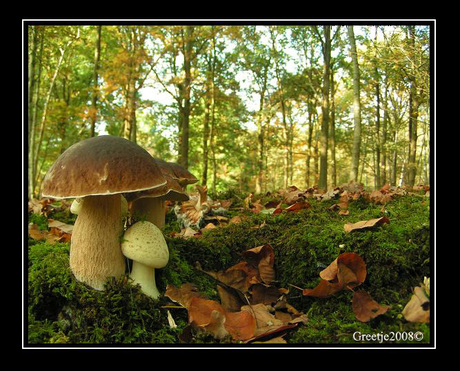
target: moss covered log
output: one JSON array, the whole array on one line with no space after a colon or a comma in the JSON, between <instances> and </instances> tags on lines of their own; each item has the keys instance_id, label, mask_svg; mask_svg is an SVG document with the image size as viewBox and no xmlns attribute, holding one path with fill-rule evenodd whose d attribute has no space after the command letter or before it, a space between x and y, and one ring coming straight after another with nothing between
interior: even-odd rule
<instances>
[{"instance_id":1,"label":"moss covered log","mask_svg":"<svg viewBox=\"0 0 460 371\"><path fill-rule=\"evenodd\" d=\"M306 345L311 344L359 343L353 337L354 333L386 333L398 331L421 331L424 343L430 341L430 324L408 323L401 315L402 310L411 297L413 288L423 281L424 276L430 277L430 203L428 198L417 195L396 197L383 208L364 199L350 202L348 217L329 209L335 202L310 200L310 208L296 212L267 215L234 209L226 216L245 215L241 223L224 226L204 232L199 238L184 239L167 237L171 262L162 270L157 272L157 287L163 292L167 284L179 286L187 282L194 283L200 291L212 299L219 300L215 282L196 268L197 262L206 272L223 270L240 261L242 251L267 243L272 244L275 254L276 286L290 289L287 301L298 310L308 315L309 322L292 330L283 338L290 344ZM69 244L32 242L28 248L28 324L27 339L30 344L64 343L71 344L179 344L182 332L187 325L187 311L183 309L170 309L178 328L168 326L167 309L162 307L170 301L163 297L156 301L147 297L125 277L117 281L108 281L104 292L96 291L74 280L69 268ZM367 277L362 286L378 303L392 306L385 314L365 323L357 321L351 307L352 291L345 290L329 298L321 299L303 296L301 291L291 287L313 288L320 280L319 273L343 252L354 252L360 255L367 265ZM391 222L371 229L346 233L344 223L378 218L386 215ZM165 234L179 229L172 213L166 219ZM191 341L208 344L218 343L211 336L195 336Z\"/></svg>"}]
</instances>

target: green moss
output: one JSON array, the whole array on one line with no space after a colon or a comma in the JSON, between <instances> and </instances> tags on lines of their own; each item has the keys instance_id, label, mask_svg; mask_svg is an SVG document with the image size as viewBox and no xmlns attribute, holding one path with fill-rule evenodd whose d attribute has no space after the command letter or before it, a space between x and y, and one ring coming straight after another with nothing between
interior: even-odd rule
<instances>
[{"instance_id":1,"label":"green moss","mask_svg":"<svg viewBox=\"0 0 460 371\"><path fill-rule=\"evenodd\" d=\"M204 271L217 271L225 269L241 260L241 252L268 242L274 247L275 255L276 285L290 289L287 301L298 310L308 314L308 323L288 332L285 338L290 344L317 344L356 343L352 336L356 331L365 334L395 331L420 331L424 336L424 341L429 341L430 325L409 323L402 318L401 311L410 299L413 287L418 286L425 276L430 276L430 234L429 201L419 196L398 197L386 205L382 215L382 206L373 204L364 199L349 202L350 216L342 216L328 209L336 200L323 201L309 200L311 208L295 213L283 213L279 215L255 214L248 211L242 213L247 217L243 222L209 230L198 238L183 239L167 237L170 232L180 230L172 212L168 214L164 231L170 252L170 261L165 268L156 270L157 285L163 293L168 284L179 286L187 282L193 283L211 299L218 300L215 282L196 268L198 262ZM160 307L169 301L165 298L155 301L142 294L138 286L132 285L127 278L108 282L106 290L99 293L74 280L69 268L69 244L49 244L40 242L28 247L28 343L115 344L179 343L179 336L187 325L187 311L180 309L171 311L179 328L171 329L168 324L166 310ZM368 275L362 286L378 303L392 305L388 312L366 323L357 322L351 307L351 292L344 291L328 299L305 297L290 285L306 288L315 286L319 280L319 272L332 262L339 254L347 251L357 252L366 262ZM368 230L345 233L344 223L376 218L387 215L391 222ZM191 341L208 344L218 342L202 333ZM236 214L241 215L241 211L230 211Z\"/></svg>"}]
</instances>

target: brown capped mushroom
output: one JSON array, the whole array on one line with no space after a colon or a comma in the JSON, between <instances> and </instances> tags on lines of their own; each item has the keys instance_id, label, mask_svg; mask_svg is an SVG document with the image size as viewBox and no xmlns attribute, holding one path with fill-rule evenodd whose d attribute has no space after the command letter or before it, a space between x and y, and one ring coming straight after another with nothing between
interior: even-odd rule
<instances>
[{"instance_id":1,"label":"brown capped mushroom","mask_svg":"<svg viewBox=\"0 0 460 371\"><path fill-rule=\"evenodd\" d=\"M167 162L167 163L173 172L175 177L177 181L181 186L184 190L188 185L198 182L198 179L190 172L187 169L180 165L176 163L172 162Z\"/></svg>"},{"instance_id":2,"label":"brown capped mushroom","mask_svg":"<svg viewBox=\"0 0 460 371\"><path fill-rule=\"evenodd\" d=\"M154 189L134 193L126 195L127 199L132 201L132 214L139 219L148 221L154 224L161 229L165 223L165 201L187 201L189 198L185 191L176 180L178 180L167 162L159 159L155 159L160 168L167 183L165 186Z\"/></svg>"},{"instance_id":3,"label":"brown capped mushroom","mask_svg":"<svg viewBox=\"0 0 460 371\"><path fill-rule=\"evenodd\" d=\"M162 187L167 183L158 166L147 151L129 140L119 137L104 135L83 140L73 145L63 152L47 172L43 184L43 196L55 198L82 198L82 205L75 223L71 240L70 259L70 268L77 279L98 290L102 290L108 277L119 277L125 273L125 260L121 251L120 238L123 231L121 212L121 192L134 192Z\"/></svg>"}]
</instances>

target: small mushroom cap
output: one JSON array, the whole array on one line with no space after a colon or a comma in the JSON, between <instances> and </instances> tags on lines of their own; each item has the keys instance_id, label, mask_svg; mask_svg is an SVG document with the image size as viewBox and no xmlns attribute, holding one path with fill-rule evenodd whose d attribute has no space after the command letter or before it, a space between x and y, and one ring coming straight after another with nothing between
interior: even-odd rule
<instances>
[{"instance_id":1,"label":"small mushroom cap","mask_svg":"<svg viewBox=\"0 0 460 371\"><path fill-rule=\"evenodd\" d=\"M169 251L165 240L161 230L152 223L147 221L141 221L132 225L124 234L121 246L123 254L128 258L145 265L154 268L162 268L167 265L169 258Z\"/></svg>"},{"instance_id":2,"label":"small mushroom cap","mask_svg":"<svg viewBox=\"0 0 460 371\"><path fill-rule=\"evenodd\" d=\"M124 138L107 135L93 137L76 143L63 152L51 167L45 176L43 184L43 196L55 198L76 198L91 195L107 195L128 192L133 192L164 186L166 182L159 167L148 152L138 145Z\"/></svg>"},{"instance_id":3,"label":"small mushroom cap","mask_svg":"<svg viewBox=\"0 0 460 371\"><path fill-rule=\"evenodd\" d=\"M198 180L194 175L185 168L182 166L176 163L172 162L167 162L167 165L169 165L173 172L179 184L183 187L187 186L187 185L196 183Z\"/></svg>"},{"instance_id":4,"label":"small mushroom cap","mask_svg":"<svg viewBox=\"0 0 460 371\"><path fill-rule=\"evenodd\" d=\"M177 201L185 201L189 200L189 196L187 194L182 188L178 182L167 174L163 172L163 176L168 183L164 186L153 189L125 194L126 199L129 201L134 201L138 199L151 197L154 198L161 198L162 200Z\"/></svg>"}]
</instances>

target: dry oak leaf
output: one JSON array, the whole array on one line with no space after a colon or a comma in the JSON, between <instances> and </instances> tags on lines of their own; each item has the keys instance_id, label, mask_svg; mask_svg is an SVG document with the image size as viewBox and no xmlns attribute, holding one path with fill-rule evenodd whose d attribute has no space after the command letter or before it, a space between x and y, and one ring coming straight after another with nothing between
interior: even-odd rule
<instances>
[{"instance_id":1,"label":"dry oak leaf","mask_svg":"<svg viewBox=\"0 0 460 371\"><path fill-rule=\"evenodd\" d=\"M297 212L301 210L310 208L312 206L306 201L297 201L297 202L286 208L285 211L290 212Z\"/></svg>"},{"instance_id":2,"label":"dry oak leaf","mask_svg":"<svg viewBox=\"0 0 460 371\"><path fill-rule=\"evenodd\" d=\"M237 215L237 216L232 217L229 222L229 224L237 224L242 222L242 218L241 217Z\"/></svg>"},{"instance_id":3,"label":"dry oak leaf","mask_svg":"<svg viewBox=\"0 0 460 371\"><path fill-rule=\"evenodd\" d=\"M406 305L402 312L405 319L410 322L417 322L430 323L430 303L429 299L426 294L425 290L421 287L415 287L414 292L410 300Z\"/></svg>"},{"instance_id":4,"label":"dry oak leaf","mask_svg":"<svg viewBox=\"0 0 460 371\"><path fill-rule=\"evenodd\" d=\"M35 224L31 223L30 225L29 223L28 230L29 236L33 239L38 241L46 239L47 232L39 229L37 224Z\"/></svg>"},{"instance_id":5,"label":"dry oak leaf","mask_svg":"<svg viewBox=\"0 0 460 371\"><path fill-rule=\"evenodd\" d=\"M254 318L250 313L243 311L237 312L226 312L226 320L224 324L225 328L231 335L233 339L245 341L253 337L256 329L256 322Z\"/></svg>"},{"instance_id":6,"label":"dry oak leaf","mask_svg":"<svg viewBox=\"0 0 460 371\"><path fill-rule=\"evenodd\" d=\"M340 291L343 289L343 285L341 283L337 282L333 283L322 279L319 283L318 285L311 289L303 289L302 294L305 296L310 296L320 298L325 298L331 296Z\"/></svg>"},{"instance_id":7,"label":"dry oak leaf","mask_svg":"<svg viewBox=\"0 0 460 371\"><path fill-rule=\"evenodd\" d=\"M302 191L296 187L294 186L290 186L292 187L288 187L286 190L282 190L279 192L283 195L285 203L289 205L296 203L300 201L304 200L305 196L304 195L304 191Z\"/></svg>"},{"instance_id":8,"label":"dry oak leaf","mask_svg":"<svg viewBox=\"0 0 460 371\"><path fill-rule=\"evenodd\" d=\"M225 311L220 304L212 300L198 298L194 297L190 301L188 309L189 323L200 330L211 333L217 339L222 339L228 335L228 331L224 328L225 316Z\"/></svg>"},{"instance_id":9,"label":"dry oak leaf","mask_svg":"<svg viewBox=\"0 0 460 371\"><path fill-rule=\"evenodd\" d=\"M205 298L207 297L200 293L195 285L190 283L184 283L179 289L173 285L167 285L166 289L165 296L187 308L189 307L192 298Z\"/></svg>"},{"instance_id":10,"label":"dry oak leaf","mask_svg":"<svg viewBox=\"0 0 460 371\"><path fill-rule=\"evenodd\" d=\"M189 317L189 323L200 329L213 334L216 339L221 339L230 334L234 340L246 340L253 337L256 326L254 317L249 313L243 311L237 312L228 312L218 303L212 300L197 298L192 298L188 309Z\"/></svg>"},{"instance_id":11,"label":"dry oak leaf","mask_svg":"<svg viewBox=\"0 0 460 371\"><path fill-rule=\"evenodd\" d=\"M263 303L261 304L271 305L277 302L282 295L282 290L274 286L268 286L261 284L256 284L251 287L251 301L250 299L251 304L256 304Z\"/></svg>"},{"instance_id":12,"label":"dry oak leaf","mask_svg":"<svg viewBox=\"0 0 460 371\"><path fill-rule=\"evenodd\" d=\"M355 287L364 282L367 274L366 264L362 258L358 254L351 252L347 252L339 255L330 265L320 272L320 277L325 280L329 281L333 281L335 280L345 282L350 287ZM338 273L341 267L342 274ZM349 268L345 271L344 267ZM344 276L348 273L348 277Z\"/></svg>"},{"instance_id":13,"label":"dry oak leaf","mask_svg":"<svg viewBox=\"0 0 460 371\"><path fill-rule=\"evenodd\" d=\"M203 235L201 230L196 231L192 228L191 227L187 227L182 229L181 230L178 234L178 232L175 232L171 233L171 236L177 238L189 239L190 238L197 238Z\"/></svg>"},{"instance_id":14,"label":"dry oak leaf","mask_svg":"<svg viewBox=\"0 0 460 371\"><path fill-rule=\"evenodd\" d=\"M224 271L214 272L204 272L206 273L228 286L229 286L242 292L247 292L250 286L256 283L259 283L257 269L248 263L244 261L231 267Z\"/></svg>"},{"instance_id":15,"label":"dry oak leaf","mask_svg":"<svg viewBox=\"0 0 460 371\"><path fill-rule=\"evenodd\" d=\"M257 267L259 276L262 282L269 285L274 282L275 278L274 263L274 252L273 247L269 244L265 244L245 251L242 255L249 263L255 267Z\"/></svg>"},{"instance_id":16,"label":"dry oak leaf","mask_svg":"<svg viewBox=\"0 0 460 371\"><path fill-rule=\"evenodd\" d=\"M327 267L319 273L322 279L317 286L311 289L304 289L302 292L304 296L310 296L322 298L331 296L345 288L351 289L362 284L366 278L367 272L366 265L362 258L358 254L349 252L350 253L343 253Z\"/></svg>"},{"instance_id":17,"label":"dry oak leaf","mask_svg":"<svg viewBox=\"0 0 460 371\"><path fill-rule=\"evenodd\" d=\"M249 339L248 341L253 341L270 336L295 327L300 323L306 323L307 319L306 315L300 315L295 317L289 316L274 315L269 311L269 307L263 304L257 304L255 305L247 305L241 307L242 311L246 311L252 314L256 320L256 327L253 338Z\"/></svg>"},{"instance_id":18,"label":"dry oak leaf","mask_svg":"<svg viewBox=\"0 0 460 371\"><path fill-rule=\"evenodd\" d=\"M349 233L353 231L358 230L366 229L370 228L387 223L391 223L387 217L381 217L379 218L373 219L365 221L361 221L354 223L346 223L344 226L345 232Z\"/></svg>"},{"instance_id":19,"label":"dry oak leaf","mask_svg":"<svg viewBox=\"0 0 460 371\"><path fill-rule=\"evenodd\" d=\"M390 307L386 305L381 305L374 300L372 298L365 290L354 291L352 302L352 308L357 320L361 322L367 322L371 319L385 313Z\"/></svg>"},{"instance_id":20,"label":"dry oak leaf","mask_svg":"<svg viewBox=\"0 0 460 371\"><path fill-rule=\"evenodd\" d=\"M73 229L74 226L58 221L52 219L48 219L48 226L50 229L50 234L51 234L57 237L57 241L60 242L70 242L71 240L71 236Z\"/></svg>"},{"instance_id":21,"label":"dry oak leaf","mask_svg":"<svg viewBox=\"0 0 460 371\"><path fill-rule=\"evenodd\" d=\"M241 310L241 306L245 304L238 294L230 288L225 287L221 285L217 285L217 289L222 307L227 311L232 312L236 312Z\"/></svg>"}]
</instances>

